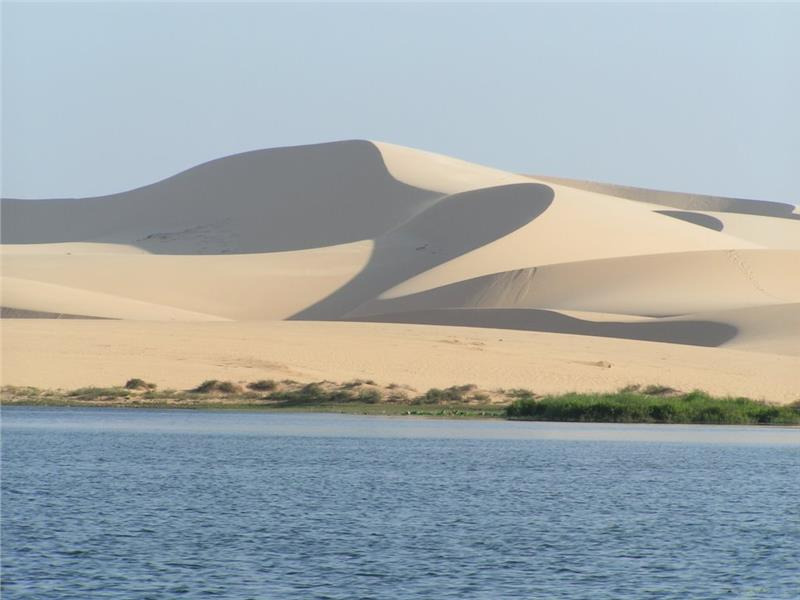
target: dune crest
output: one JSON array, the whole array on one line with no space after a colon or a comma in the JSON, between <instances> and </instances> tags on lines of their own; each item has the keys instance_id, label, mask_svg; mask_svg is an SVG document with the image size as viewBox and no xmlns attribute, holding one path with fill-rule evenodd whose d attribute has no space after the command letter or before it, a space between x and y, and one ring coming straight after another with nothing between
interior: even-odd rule
<instances>
[{"instance_id":1,"label":"dune crest","mask_svg":"<svg viewBox=\"0 0 800 600\"><path fill-rule=\"evenodd\" d=\"M155 355L175 352L163 329L142 322L177 322L184 343L218 338L222 354L241 341L249 322L254 331L274 331L264 323L281 321L289 343L340 344L345 354L368 339L368 331L381 332L384 349L396 344L407 352L423 352L409 339L424 330L459 341L481 332L480 339L501 339L515 330L519 341L510 356L501 345L486 353L479 371L518 381L523 360L517 354L547 339L566 354L588 339L598 362L605 363L604 348L614 356L615 369L629 369L606 382L652 375L651 371L625 355L669 346L670 361L685 348L704 348L691 356L705 362L695 370L664 365L666 375L682 385L703 373L712 380L730 376L721 361L752 355L762 365L772 355L779 367L762 395L787 401L795 388L800 395L800 215L792 204L679 193L508 172L433 153L382 142L346 141L253 151L214 160L140 188L100 198L2 201L2 315L4 319L4 382L37 385L19 359L47 331L54 376L74 363L66 355L82 317L113 320L91 321L92 335L114 337L160 331ZM441 369L451 369L451 384L474 379L441 356ZM567 355L549 381L572 385ZM280 368L255 362L252 371L265 376L294 368L288 363ZM95 356L108 367L125 353ZM315 379L325 378L326 366L318 363ZM318 321L341 321L333 330ZM310 375L316 368L304 363L303 373ZM399 378L403 368L385 372ZM443 381L443 373L424 380Z\"/></svg>"}]
</instances>

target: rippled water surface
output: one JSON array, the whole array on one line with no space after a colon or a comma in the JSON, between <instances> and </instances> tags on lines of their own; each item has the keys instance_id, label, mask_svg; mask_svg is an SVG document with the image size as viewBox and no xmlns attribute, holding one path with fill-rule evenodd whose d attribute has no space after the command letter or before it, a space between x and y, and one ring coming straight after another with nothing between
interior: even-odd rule
<instances>
[{"instance_id":1,"label":"rippled water surface","mask_svg":"<svg viewBox=\"0 0 800 600\"><path fill-rule=\"evenodd\" d=\"M800 431L792 429L520 423L231 412L4 408L2 414L2 598L483 598L799 598L800 591Z\"/></svg>"}]
</instances>

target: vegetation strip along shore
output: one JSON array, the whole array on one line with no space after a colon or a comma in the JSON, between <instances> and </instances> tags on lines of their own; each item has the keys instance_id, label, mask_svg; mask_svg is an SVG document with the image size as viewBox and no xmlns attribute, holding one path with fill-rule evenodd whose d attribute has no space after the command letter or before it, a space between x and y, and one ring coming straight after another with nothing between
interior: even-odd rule
<instances>
[{"instance_id":1,"label":"vegetation strip along shore","mask_svg":"<svg viewBox=\"0 0 800 600\"><path fill-rule=\"evenodd\" d=\"M497 390L481 390L470 384L441 389L433 388L421 394L409 387L395 384L380 386L371 380L355 380L343 383L260 380L243 385L229 381L209 380L190 390L158 390L155 384L136 378L119 387L86 387L73 390L44 390L32 387L4 386L0 397L5 405L177 408L250 409L348 413L353 414L504 418L519 420L630 423L738 424L800 425L800 400L790 405L779 406L741 397L715 397L698 390L686 393L664 386L628 386L614 393L569 393L557 395L538 395L527 389Z\"/></svg>"}]
</instances>

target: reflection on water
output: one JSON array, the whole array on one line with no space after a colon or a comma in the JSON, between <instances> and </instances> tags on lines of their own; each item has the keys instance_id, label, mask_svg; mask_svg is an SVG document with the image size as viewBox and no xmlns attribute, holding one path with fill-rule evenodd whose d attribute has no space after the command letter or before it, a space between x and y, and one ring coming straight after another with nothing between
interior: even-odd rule
<instances>
[{"instance_id":1,"label":"reflection on water","mask_svg":"<svg viewBox=\"0 0 800 600\"><path fill-rule=\"evenodd\" d=\"M231 598L609 598L709 597L796 598L800 583L797 567L800 553L800 430L781 428L566 424L234 412L7 408L2 410L2 598L160 598L208 596Z\"/></svg>"}]
</instances>

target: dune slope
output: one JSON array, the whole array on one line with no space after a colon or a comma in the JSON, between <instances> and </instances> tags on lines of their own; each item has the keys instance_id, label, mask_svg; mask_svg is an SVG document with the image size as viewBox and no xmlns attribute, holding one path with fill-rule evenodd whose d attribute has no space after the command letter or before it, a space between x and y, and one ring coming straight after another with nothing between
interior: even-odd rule
<instances>
[{"instance_id":1,"label":"dune slope","mask_svg":"<svg viewBox=\"0 0 800 600\"><path fill-rule=\"evenodd\" d=\"M211 254L285 251L335 245L372 238L408 219L441 194L403 184L389 175L374 144L362 141L342 142L247 152L205 163L157 183L123 193L103 197L38 201L4 199L2 210L2 239L4 244L33 244L51 242L106 242L131 245L156 254Z\"/></svg>"}]
</instances>

